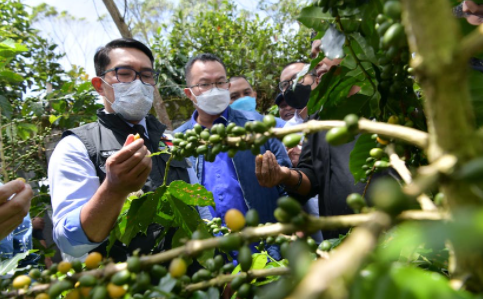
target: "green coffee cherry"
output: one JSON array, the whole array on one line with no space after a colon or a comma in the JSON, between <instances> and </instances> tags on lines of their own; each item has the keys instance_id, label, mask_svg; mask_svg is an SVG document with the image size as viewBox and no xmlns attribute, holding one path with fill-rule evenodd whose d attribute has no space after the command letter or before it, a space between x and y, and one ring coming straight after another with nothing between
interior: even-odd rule
<instances>
[{"instance_id":1,"label":"green coffee cherry","mask_svg":"<svg viewBox=\"0 0 483 299\"><path fill-rule=\"evenodd\" d=\"M274 116L270 114L266 115L265 115L263 119L263 123L269 128L275 127L276 125L276 120Z\"/></svg>"},{"instance_id":2,"label":"green coffee cherry","mask_svg":"<svg viewBox=\"0 0 483 299\"><path fill-rule=\"evenodd\" d=\"M251 249L247 246L242 246L244 247L240 248L238 255L238 261L240 265L242 271L245 272L249 270L252 264L252 254Z\"/></svg>"},{"instance_id":3,"label":"green coffee cherry","mask_svg":"<svg viewBox=\"0 0 483 299\"><path fill-rule=\"evenodd\" d=\"M348 114L344 119L346 126L348 130L351 134L356 134L358 130L358 124L359 118L357 115L353 114Z\"/></svg>"},{"instance_id":4,"label":"green coffee cherry","mask_svg":"<svg viewBox=\"0 0 483 299\"><path fill-rule=\"evenodd\" d=\"M330 145L335 146L341 145L350 141L354 138L353 137L348 131L347 127L343 126L345 127L339 127L333 128L328 131L326 135L326 140Z\"/></svg>"},{"instance_id":5,"label":"green coffee cherry","mask_svg":"<svg viewBox=\"0 0 483 299\"><path fill-rule=\"evenodd\" d=\"M296 146L300 143L302 137L303 136L297 133L292 133L294 134L291 134L284 136L283 141L284 145L288 148L292 148Z\"/></svg>"}]
</instances>

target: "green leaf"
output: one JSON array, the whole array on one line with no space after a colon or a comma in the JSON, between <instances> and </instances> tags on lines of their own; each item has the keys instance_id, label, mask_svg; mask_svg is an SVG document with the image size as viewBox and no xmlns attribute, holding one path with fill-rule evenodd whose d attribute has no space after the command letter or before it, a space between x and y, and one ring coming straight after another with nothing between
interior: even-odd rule
<instances>
[{"instance_id":1,"label":"green leaf","mask_svg":"<svg viewBox=\"0 0 483 299\"><path fill-rule=\"evenodd\" d=\"M61 115L50 115L49 118L49 122L52 124L56 123L57 120L63 116Z\"/></svg>"},{"instance_id":2,"label":"green leaf","mask_svg":"<svg viewBox=\"0 0 483 299\"><path fill-rule=\"evenodd\" d=\"M185 230L179 229L175 231L175 233L172 240L172 247L175 248L182 246L183 244L182 240L184 239L186 240L190 238L190 237L186 232Z\"/></svg>"},{"instance_id":3,"label":"green leaf","mask_svg":"<svg viewBox=\"0 0 483 299\"><path fill-rule=\"evenodd\" d=\"M350 37L357 42L357 43L365 57L368 60L372 63L377 64L377 59L374 50L372 46L368 44L367 40L358 32L356 32L351 34L350 33ZM361 59L361 56L357 58Z\"/></svg>"},{"instance_id":4,"label":"green leaf","mask_svg":"<svg viewBox=\"0 0 483 299\"><path fill-rule=\"evenodd\" d=\"M21 82L25 79L22 76L10 70L6 69L7 70L0 71L0 80L5 80L9 82L15 83L16 82Z\"/></svg>"},{"instance_id":5,"label":"green leaf","mask_svg":"<svg viewBox=\"0 0 483 299\"><path fill-rule=\"evenodd\" d=\"M349 298L351 299L368 298L383 298L406 299L421 299L444 298L469 299L476 297L465 291L457 291L451 288L448 278L438 273L426 271L416 267L406 266L396 263L389 267L375 264L370 265L361 272L352 285Z\"/></svg>"},{"instance_id":6,"label":"green leaf","mask_svg":"<svg viewBox=\"0 0 483 299\"><path fill-rule=\"evenodd\" d=\"M256 253L252 255L252 265L251 269L264 269L267 262L268 258L266 253Z\"/></svg>"},{"instance_id":7,"label":"green leaf","mask_svg":"<svg viewBox=\"0 0 483 299\"><path fill-rule=\"evenodd\" d=\"M7 98L2 95L0 95L0 103L1 115L5 116L8 120L11 120L12 115L13 111L12 107L10 104L10 103Z\"/></svg>"},{"instance_id":8,"label":"green leaf","mask_svg":"<svg viewBox=\"0 0 483 299\"><path fill-rule=\"evenodd\" d=\"M338 73L337 75L336 73L338 69L340 72L340 68L336 67L332 67L327 73L323 75L319 84L314 90L312 90L309 102L307 106L308 107L309 115L313 114L321 110L322 105L324 105L327 100L332 88L340 81L341 77Z\"/></svg>"},{"instance_id":9,"label":"green leaf","mask_svg":"<svg viewBox=\"0 0 483 299\"><path fill-rule=\"evenodd\" d=\"M334 59L343 58L345 55L344 50L344 46L346 38L345 35L336 28L335 25L331 25L322 38L321 42L320 49L324 52L325 56L332 60Z\"/></svg>"},{"instance_id":10,"label":"green leaf","mask_svg":"<svg viewBox=\"0 0 483 299\"><path fill-rule=\"evenodd\" d=\"M92 87L92 86L91 82L83 82L85 83L80 84L77 89L77 92L80 93L91 89Z\"/></svg>"},{"instance_id":11,"label":"green leaf","mask_svg":"<svg viewBox=\"0 0 483 299\"><path fill-rule=\"evenodd\" d=\"M206 267L206 261L211 258L213 258L215 251L214 247L213 249L203 251L200 256L197 257L197 261L204 267ZM197 229L201 234L201 238L204 239L211 238L212 236L209 232L207 227L205 223L203 222L201 223L200 223Z\"/></svg>"},{"instance_id":12,"label":"green leaf","mask_svg":"<svg viewBox=\"0 0 483 299\"><path fill-rule=\"evenodd\" d=\"M24 123L18 123L17 126L17 133L19 137L23 140L26 140L30 138L32 134L37 132L37 128L34 124Z\"/></svg>"},{"instance_id":13,"label":"green leaf","mask_svg":"<svg viewBox=\"0 0 483 299\"><path fill-rule=\"evenodd\" d=\"M346 115L351 114L360 114L364 107L367 107L370 99L371 98L360 94L356 94L350 97L343 97L339 103L335 106L324 106L324 109L319 113L320 119L328 120L332 119L337 120L343 119Z\"/></svg>"},{"instance_id":14,"label":"green leaf","mask_svg":"<svg viewBox=\"0 0 483 299\"><path fill-rule=\"evenodd\" d=\"M169 275L165 275L160 281L158 288L162 291L168 293L170 293L176 285L177 281L178 280L174 278Z\"/></svg>"},{"instance_id":15,"label":"green leaf","mask_svg":"<svg viewBox=\"0 0 483 299\"><path fill-rule=\"evenodd\" d=\"M320 7L313 6L309 6L302 9L297 19L299 21L304 25L309 28L311 28L317 31L324 31L328 28L328 24L333 23L336 19L328 13L323 13Z\"/></svg>"},{"instance_id":16,"label":"green leaf","mask_svg":"<svg viewBox=\"0 0 483 299\"><path fill-rule=\"evenodd\" d=\"M189 237L192 233L198 226L202 221L197 211L192 207L187 205L182 201L172 196L168 192L166 197L171 206L173 212L175 224L185 231Z\"/></svg>"},{"instance_id":17,"label":"green leaf","mask_svg":"<svg viewBox=\"0 0 483 299\"><path fill-rule=\"evenodd\" d=\"M153 223L153 219L156 214L159 199L161 198L166 190L166 187L159 187L154 193L150 192L145 194L139 198L133 200L126 216L127 222L125 231L119 239L124 244L128 245L135 236L140 232L145 234L149 225Z\"/></svg>"},{"instance_id":18,"label":"green leaf","mask_svg":"<svg viewBox=\"0 0 483 299\"><path fill-rule=\"evenodd\" d=\"M178 180L170 183L168 188L168 192L174 197L180 200L186 204L194 206L215 206L213 195L211 192L207 191L205 187L199 184L193 184L193 185L183 181Z\"/></svg>"},{"instance_id":19,"label":"green leaf","mask_svg":"<svg viewBox=\"0 0 483 299\"><path fill-rule=\"evenodd\" d=\"M28 251L26 252L17 254L11 258L0 262L0 275L4 275L11 271L14 272L17 268L18 262L28 256L30 252Z\"/></svg>"},{"instance_id":20,"label":"green leaf","mask_svg":"<svg viewBox=\"0 0 483 299\"><path fill-rule=\"evenodd\" d=\"M355 183L359 182L362 179L366 178L365 170L361 168L366 162L366 160L369 156L369 151L375 147L375 142L371 138L371 134L362 134L358 139L352 151L351 151L349 163L349 168L354 178Z\"/></svg>"}]
</instances>

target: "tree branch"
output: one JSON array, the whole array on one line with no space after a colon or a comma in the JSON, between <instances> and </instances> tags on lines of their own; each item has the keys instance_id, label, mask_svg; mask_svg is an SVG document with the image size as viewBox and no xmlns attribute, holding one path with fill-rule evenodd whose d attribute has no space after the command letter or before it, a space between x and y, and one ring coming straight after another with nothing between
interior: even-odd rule
<instances>
[{"instance_id":1,"label":"tree branch","mask_svg":"<svg viewBox=\"0 0 483 299\"><path fill-rule=\"evenodd\" d=\"M377 243L379 235L392 224L389 216L383 213L374 213L371 218L370 222L363 226L356 228L342 244L338 247L336 252L332 254L330 259L321 259L312 264L309 272L296 288L294 292L290 295L290 298L295 298L314 299L319 298L322 294L327 295L323 298L344 298L347 294L347 287L367 256L372 253Z\"/></svg>"},{"instance_id":2,"label":"tree branch","mask_svg":"<svg viewBox=\"0 0 483 299\"><path fill-rule=\"evenodd\" d=\"M186 291L191 292L198 290L204 289L208 288L212 286L222 286L227 283L232 281L236 277L248 277L247 281L251 281L253 279L257 278L261 278L271 276L286 275L290 273L290 269L287 267L276 267L278 268L265 269L251 270L247 272L243 272L233 275L227 274L229 275L221 275L214 278L208 281L204 281L194 284L187 285L185 288Z\"/></svg>"},{"instance_id":3,"label":"tree branch","mask_svg":"<svg viewBox=\"0 0 483 299\"><path fill-rule=\"evenodd\" d=\"M398 173L402 179L405 183L407 185L411 184L412 180L412 177L410 172L406 166L405 162L401 160L395 151L394 145L391 144L386 147L386 151L389 156L391 165ZM422 209L428 211L433 211L437 210L437 208L430 198L424 193L417 197L417 201L418 201Z\"/></svg>"},{"instance_id":4,"label":"tree branch","mask_svg":"<svg viewBox=\"0 0 483 299\"><path fill-rule=\"evenodd\" d=\"M131 38L133 37L131 32L120 13L116 5L113 0L103 0L104 3L121 35L124 38Z\"/></svg>"},{"instance_id":5,"label":"tree branch","mask_svg":"<svg viewBox=\"0 0 483 299\"><path fill-rule=\"evenodd\" d=\"M377 223L378 219L382 219L381 212L371 212L373 213L322 217L314 217L308 216L308 221L304 231L310 232L320 230L330 230L338 228L346 228L361 225L371 225L372 222ZM188 241L185 245L159 253L147 256L142 256L140 259L142 267L148 267L152 265L164 263L181 256L194 256L205 250L216 248L220 246L222 237L216 237L208 239ZM293 234L301 229L291 224L285 224L278 223L274 224L257 227L247 227L238 234L243 240L250 241L254 241L271 236L276 236L282 234ZM108 278L118 272L127 268L127 263L109 263L104 268L92 270L74 274L67 279L77 281L81 276L89 274L99 278ZM396 218L396 221L413 220L423 220L436 221L445 220L450 217L444 213L429 211L405 211ZM49 283L32 287L29 291L34 293L44 291L51 285ZM265 272L257 270L251 274L262 277ZM18 296L25 294L25 290L19 290ZM17 294L1 293L7 296Z\"/></svg>"},{"instance_id":6,"label":"tree branch","mask_svg":"<svg viewBox=\"0 0 483 299\"><path fill-rule=\"evenodd\" d=\"M462 39L460 53L468 60L476 54L480 53L483 49L483 24L481 25L480 25L467 36Z\"/></svg>"},{"instance_id":7,"label":"tree branch","mask_svg":"<svg viewBox=\"0 0 483 299\"><path fill-rule=\"evenodd\" d=\"M372 133L384 135L407 142L423 149L426 149L428 142L428 134L422 131L403 126L379 122L375 122L365 119L359 119L359 131L362 133ZM271 129L271 134L267 132L265 135L274 137L281 138L289 134L302 132L305 134L309 134L325 130L328 130L332 128L345 126L345 121L322 121L312 120L305 123L287 128L275 128ZM228 137L227 140L228 144L235 145L242 141L252 141L256 138L254 136L248 139L241 137Z\"/></svg>"}]
</instances>

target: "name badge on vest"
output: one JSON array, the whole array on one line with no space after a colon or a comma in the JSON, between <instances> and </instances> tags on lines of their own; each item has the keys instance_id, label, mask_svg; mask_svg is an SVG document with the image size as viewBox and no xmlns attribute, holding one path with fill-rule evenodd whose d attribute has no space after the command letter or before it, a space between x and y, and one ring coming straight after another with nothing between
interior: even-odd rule
<instances>
[{"instance_id":1,"label":"name badge on vest","mask_svg":"<svg viewBox=\"0 0 483 299\"><path fill-rule=\"evenodd\" d=\"M170 134L164 134L161 138L159 142L158 149L161 151L166 149L167 148L172 148L173 146L172 139L173 141L173 136Z\"/></svg>"},{"instance_id":2,"label":"name badge on vest","mask_svg":"<svg viewBox=\"0 0 483 299\"><path fill-rule=\"evenodd\" d=\"M102 158L106 158L106 159L117 152L119 151L117 150L106 150L102 151L101 149L100 154Z\"/></svg>"}]
</instances>

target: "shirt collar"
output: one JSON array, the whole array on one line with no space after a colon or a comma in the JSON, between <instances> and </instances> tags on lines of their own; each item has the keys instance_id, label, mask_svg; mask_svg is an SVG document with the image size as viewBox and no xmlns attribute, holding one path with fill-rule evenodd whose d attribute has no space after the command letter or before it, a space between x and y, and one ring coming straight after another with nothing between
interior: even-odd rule
<instances>
[{"instance_id":1,"label":"shirt collar","mask_svg":"<svg viewBox=\"0 0 483 299\"><path fill-rule=\"evenodd\" d=\"M146 136L148 136L148 133L146 121L146 117L145 117L140 121L139 121L138 125L142 125L144 127ZM127 121L123 118L121 117L122 120L131 127L132 127L134 126L135 125ZM107 114L113 114L111 113L110 113L106 110L104 108L104 112Z\"/></svg>"},{"instance_id":2,"label":"shirt collar","mask_svg":"<svg viewBox=\"0 0 483 299\"><path fill-rule=\"evenodd\" d=\"M229 116L229 112L230 108L228 106L228 108L224 110L222 114L213 122L213 124L222 123L225 125L227 125ZM199 114L197 110L195 109L194 113L192 114L191 121L192 126L198 124L196 120Z\"/></svg>"}]
</instances>

